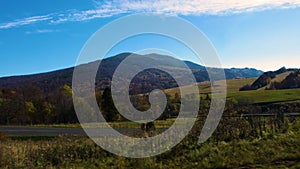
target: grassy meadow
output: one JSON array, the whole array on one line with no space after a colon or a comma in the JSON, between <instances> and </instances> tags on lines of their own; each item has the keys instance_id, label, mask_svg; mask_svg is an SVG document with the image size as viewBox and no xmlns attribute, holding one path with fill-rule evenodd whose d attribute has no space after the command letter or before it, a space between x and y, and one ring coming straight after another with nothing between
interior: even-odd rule
<instances>
[{"instance_id":1,"label":"grassy meadow","mask_svg":"<svg viewBox=\"0 0 300 169\"><path fill-rule=\"evenodd\" d=\"M238 99L245 98L250 100L254 102L255 103L269 103L282 102L286 102L300 100L300 89L287 89L285 90L256 90L250 91L232 92L228 93L227 96L228 99L233 99L231 98Z\"/></svg>"}]
</instances>

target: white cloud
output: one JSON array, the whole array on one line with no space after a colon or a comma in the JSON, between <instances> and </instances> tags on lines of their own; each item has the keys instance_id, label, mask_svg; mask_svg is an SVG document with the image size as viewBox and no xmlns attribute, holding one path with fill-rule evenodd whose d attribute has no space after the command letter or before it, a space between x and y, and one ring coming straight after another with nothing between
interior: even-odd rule
<instances>
[{"instance_id":1,"label":"white cloud","mask_svg":"<svg viewBox=\"0 0 300 169\"><path fill-rule=\"evenodd\" d=\"M60 30L56 29L36 29L38 30L31 31L27 31L24 33L29 34L40 34L47 33L58 32L62 32Z\"/></svg>"},{"instance_id":2,"label":"white cloud","mask_svg":"<svg viewBox=\"0 0 300 169\"><path fill-rule=\"evenodd\" d=\"M187 1L177 0L151 0L147 1L137 0L122 0L116 1L116 0L109 4L116 8L123 9L134 12L150 12L171 14L182 15L196 15L207 14L211 15L230 14L245 12L258 11L274 8L292 8L300 6L300 0L191 0Z\"/></svg>"},{"instance_id":3,"label":"white cloud","mask_svg":"<svg viewBox=\"0 0 300 169\"><path fill-rule=\"evenodd\" d=\"M19 26L26 25L38 22L49 20L50 20L53 18L49 15L45 15L41 16L35 16L22 19L2 24L0 24L0 29L6 29Z\"/></svg>"},{"instance_id":4,"label":"white cloud","mask_svg":"<svg viewBox=\"0 0 300 169\"><path fill-rule=\"evenodd\" d=\"M70 11L70 12L65 14L61 14L56 18L51 20L51 23L56 23L80 21L85 21L94 19L99 18L104 18L109 17L123 13L125 13L125 11L120 9L114 8L116 9L110 8L101 8L97 9L93 9L84 11Z\"/></svg>"},{"instance_id":5,"label":"white cloud","mask_svg":"<svg viewBox=\"0 0 300 169\"><path fill-rule=\"evenodd\" d=\"M271 9L278 8L283 9L300 7L300 0L225 0L191 0L187 1L179 0L150 0L146 1L140 0L124 0L102 1L93 0L95 5L95 9L86 10L82 11L74 10L65 11L64 13L54 13L46 15L40 16L35 16L22 19L0 24L0 29L6 29L19 26L31 24L39 22L46 22L56 24L67 22L71 22L86 21L98 18L103 18L126 13L137 13L150 12L163 14L180 15L227 15L245 12L261 11Z\"/></svg>"}]
</instances>

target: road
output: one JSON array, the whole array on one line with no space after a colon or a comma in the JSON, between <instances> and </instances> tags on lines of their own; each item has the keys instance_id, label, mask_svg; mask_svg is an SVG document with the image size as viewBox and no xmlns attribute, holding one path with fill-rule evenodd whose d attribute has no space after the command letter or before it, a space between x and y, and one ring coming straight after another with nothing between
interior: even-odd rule
<instances>
[{"instance_id":1,"label":"road","mask_svg":"<svg viewBox=\"0 0 300 169\"><path fill-rule=\"evenodd\" d=\"M4 132L7 135L14 135L27 136L25 135L31 136L60 135L86 135L86 134L83 129L79 128L55 128L39 127L11 126L0 126L0 132ZM112 134L108 129L102 128L93 128L89 129L86 130L88 130L96 135L107 135ZM139 129L116 129L121 133L126 133L141 132L141 130Z\"/></svg>"}]
</instances>

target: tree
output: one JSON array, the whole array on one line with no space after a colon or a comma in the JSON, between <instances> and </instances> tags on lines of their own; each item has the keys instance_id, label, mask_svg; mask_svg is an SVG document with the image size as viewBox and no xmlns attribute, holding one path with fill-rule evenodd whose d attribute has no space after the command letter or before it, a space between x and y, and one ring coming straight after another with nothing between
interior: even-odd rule
<instances>
[{"instance_id":1,"label":"tree","mask_svg":"<svg viewBox=\"0 0 300 169\"><path fill-rule=\"evenodd\" d=\"M108 122L115 121L119 120L120 119L120 115L113 102L111 91L111 89L109 88L105 88L105 91L104 89L101 101L101 109L104 117Z\"/></svg>"},{"instance_id":2,"label":"tree","mask_svg":"<svg viewBox=\"0 0 300 169\"><path fill-rule=\"evenodd\" d=\"M97 103L99 107L101 106L101 102L102 94L101 92L96 92L95 95Z\"/></svg>"},{"instance_id":3,"label":"tree","mask_svg":"<svg viewBox=\"0 0 300 169\"><path fill-rule=\"evenodd\" d=\"M98 114L92 106L90 105L88 100L80 97L77 97L74 99L74 103L77 105L77 109L80 113L77 114L78 118L79 118L81 123L82 123L99 122L99 116Z\"/></svg>"},{"instance_id":4,"label":"tree","mask_svg":"<svg viewBox=\"0 0 300 169\"><path fill-rule=\"evenodd\" d=\"M32 124L36 119L36 115L35 112L36 114L36 109L33 103L31 102L25 102L25 110L26 114L29 118L30 123Z\"/></svg>"},{"instance_id":5,"label":"tree","mask_svg":"<svg viewBox=\"0 0 300 169\"><path fill-rule=\"evenodd\" d=\"M53 122L55 118L55 113L54 115L55 107L55 106L50 103L49 103L45 101L44 101L42 105L41 115L42 119L41 121L44 123L48 124Z\"/></svg>"},{"instance_id":6,"label":"tree","mask_svg":"<svg viewBox=\"0 0 300 169\"><path fill-rule=\"evenodd\" d=\"M18 114L23 106L19 96L16 93L16 91L8 89L2 89L1 94L2 92L2 98L0 98L0 116L1 124L7 124L16 123L17 121L16 117L19 116L16 114Z\"/></svg>"},{"instance_id":7,"label":"tree","mask_svg":"<svg viewBox=\"0 0 300 169\"><path fill-rule=\"evenodd\" d=\"M73 104L72 95L72 91L71 87L65 84L65 85L60 88L56 96L53 97L58 99L55 100L56 112L56 116L57 118L55 122L58 123L74 123L78 121L76 117L76 116Z\"/></svg>"}]
</instances>

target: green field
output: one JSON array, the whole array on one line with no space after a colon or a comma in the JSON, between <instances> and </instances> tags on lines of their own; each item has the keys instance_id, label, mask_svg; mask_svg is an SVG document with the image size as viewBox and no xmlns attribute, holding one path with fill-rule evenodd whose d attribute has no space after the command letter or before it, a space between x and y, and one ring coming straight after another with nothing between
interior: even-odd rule
<instances>
[{"instance_id":1,"label":"green field","mask_svg":"<svg viewBox=\"0 0 300 169\"><path fill-rule=\"evenodd\" d=\"M237 100L242 98L250 100L254 103L266 103L283 102L287 102L291 101L300 100L300 89L296 89L276 90L261 90L243 91L239 91L240 88L245 85L253 83L255 80L255 78L249 78L245 79L238 79L228 80L226 81L227 87L227 99L233 99L233 98ZM200 93L203 94L210 93L211 91L211 83L209 82L203 82L198 85ZM177 92L179 92L178 88L175 88L171 89L167 89L165 92L170 95L174 95ZM219 91L218 87L223 81L218 81L213 83L213 84L216 88L217 93ZM189 92L186 93L192 93L191 87L189 86L185 86L187 87L183 87Z\"/></svg>"},{"instance_id":2,"label":"green field","mask_svg":"<svg viewBox=\"0 0 300 169\"><path fill-rule=\"evenodd\" d=\"M286 102L300 100L300 89L289 89L285 90L257 90L249 91L231 92L227 93L227 98L229 99L233 99L231 98L237 99L237 100L242 98L247 99L253 101L253 103L269 103L282 102Z\"/></svg>"}]
</instances>

